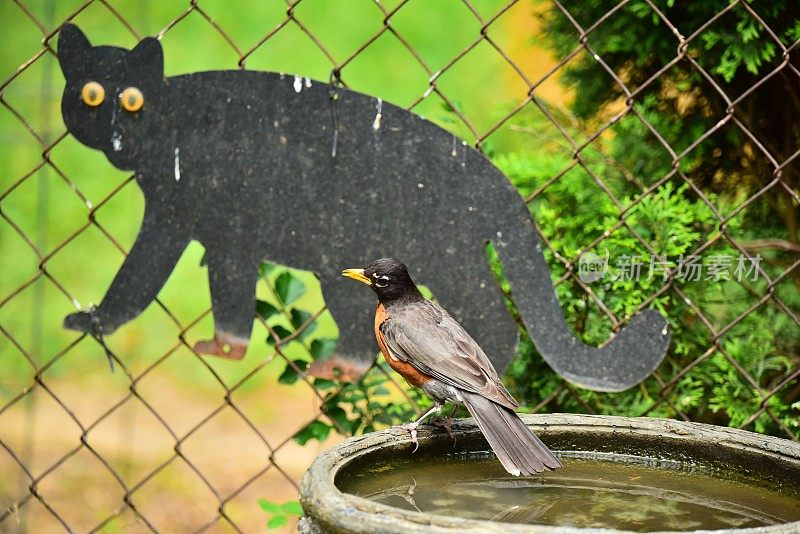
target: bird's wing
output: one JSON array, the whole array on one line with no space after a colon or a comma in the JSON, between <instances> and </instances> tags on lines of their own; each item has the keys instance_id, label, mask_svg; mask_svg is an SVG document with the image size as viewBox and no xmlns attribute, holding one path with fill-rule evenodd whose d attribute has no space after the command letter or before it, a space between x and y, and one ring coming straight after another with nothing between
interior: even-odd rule
<instances>
[{"instance_id":1,"label":"bird's wing","mask_svg":"<svg viewBox=\"0 0 800 534\"><path fill-rule=\"evenodd\" d=\"M393 310L381 325L380 329L390 355L410 364L422 372L448 385L479 394L508 408L514 409L518 404L505 388L488 358L471 336L443 309L426 300L423 305L405 306L397 311Z\"/></svg>"}]
</instances>

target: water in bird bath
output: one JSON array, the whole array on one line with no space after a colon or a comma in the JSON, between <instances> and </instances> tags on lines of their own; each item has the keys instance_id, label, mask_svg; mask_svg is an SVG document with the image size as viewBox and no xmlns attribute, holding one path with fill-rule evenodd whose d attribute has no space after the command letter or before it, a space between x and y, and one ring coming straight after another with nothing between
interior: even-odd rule
<instances>
[{"instance_id":1,"label":"water in bird bath","mask_svg":"<svg viewBox=\"0 0 800 534\"><path fill-rule=\"evenodd\" d=\"M661 530L735 529L800 521L800 483L788 481L784 484L759 479L752 474L727 473L702 465L639 457L585 453L562 453L563 468L534 477L519 478L508 475L493 455L484 453L454 454L436 458L401 456L355 469L345 469L336 476L336 485L343 491L394 507L464 518L544 525L605 528L645 532Z\"/></svg>"}]
</instances>

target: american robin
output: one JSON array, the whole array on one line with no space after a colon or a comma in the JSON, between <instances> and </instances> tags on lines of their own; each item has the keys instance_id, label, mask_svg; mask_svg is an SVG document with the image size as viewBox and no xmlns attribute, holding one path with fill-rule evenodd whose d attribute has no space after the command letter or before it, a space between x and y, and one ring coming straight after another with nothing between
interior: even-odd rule
<instances>
[{"instance_id":1,"label":"american robin","mask_svg":"<svg viewBox=\"0 0 800 534\"><path fill-rule=\"evenodd\" d=\"M379 302L375 313L374 330L378 344L388 364L411 385L422 388L435 402L434 406L404 428L411 432L413 442L417 445L416 429L425 418L440 410L446 401L463 404L474 418L489 444L507 471L514 476L534 474L561 466L560 462L542 441L530 431L513 410L519 405L504 386L485 353L465 330L442 307L424 298L417 288L404 265L396 259L382 258L361 269L347 269L341 274L369 285L376 292Z\"/></svg>"}]
</instances>

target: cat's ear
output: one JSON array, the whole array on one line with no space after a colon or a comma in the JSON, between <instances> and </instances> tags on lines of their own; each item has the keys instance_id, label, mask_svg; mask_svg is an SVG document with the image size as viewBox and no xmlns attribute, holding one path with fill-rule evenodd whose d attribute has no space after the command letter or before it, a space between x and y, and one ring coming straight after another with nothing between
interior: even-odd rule
<instances>
[{"instance_id":1,"label":"cat's ear","mask_svg":"<svg viewBox=\"0 0 800 534\"><path fill-rule=\"evenodd\" d=\"M59 33L58 42L58 60L64 74L67 79L71 78L76 73L80 70L82 64L90 59L92 48L91 44L85 35L77 26L68 23L63 25Z\"/></svg>"},{"instance_id":2,"label":"cat's ear","mask_svg":"<svg viewBox=\"0 0 800 534\"><path fill-rule=\"evenodd\" d=\"M129 64L135 67L136 71L143 72L147 78L162 78L164 65L163 50L159 41L152 37L146 37L133 48L128 55Z\"/></svg>"}]
</instances>

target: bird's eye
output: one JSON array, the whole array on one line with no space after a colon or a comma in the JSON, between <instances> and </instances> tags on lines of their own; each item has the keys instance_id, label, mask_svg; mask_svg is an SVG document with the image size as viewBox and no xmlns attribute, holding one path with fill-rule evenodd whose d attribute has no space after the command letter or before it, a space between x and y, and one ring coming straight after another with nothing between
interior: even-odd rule
<instances>
[{"instance_id":1,"label":"bird's eye","mask_svg":"<svg viewBox=\"0 0 800 534\"><path fill-rule=\"evenodd\" d=\"M105 95L105 91L102 85L94 81L89 81L83 87L81 93L81 100L87 105L91 107L97 107L103 103Z\"/></svg>"},{"instance_id":2,"label":"bird's eye","mask_svg":"<svg viewBox=\"0 0 800 534\"><path fill-rule=\"evenodd\" d=\"M387 286L388 285L389 277L384 275L379 277L375 275L376 280L374 283L376 287L382 288Z\"/></svg>"},{"instance_id":3,"label":"bird's eye","mask_svg":"<svg viewBox=\"0 0 800 534\"><path fill-rule=\"evenodd\" d=\"M133 112L137 112L143 107L144 101L144 97L141 91L135 87L128 87L121 93L120 97L121 105L126 111Z\"/></svg>"}]
</instances>

